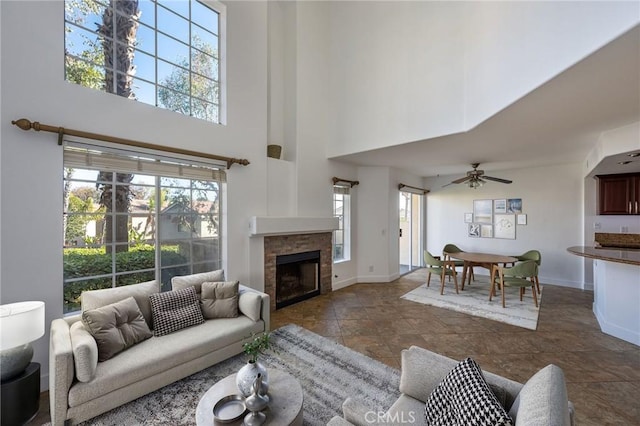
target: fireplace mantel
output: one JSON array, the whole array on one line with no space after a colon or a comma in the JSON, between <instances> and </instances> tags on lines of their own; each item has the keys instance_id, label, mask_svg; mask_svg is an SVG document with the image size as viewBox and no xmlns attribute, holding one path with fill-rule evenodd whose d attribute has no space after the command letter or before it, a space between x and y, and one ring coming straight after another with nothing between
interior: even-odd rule
<instances>
[{"instance_id":1,"label":"fireplace mantel","mask_svg":"<svg viewBox=\"0 0 640 426\"><path fill-rule=\"evenodd\" d=\"M339 225L338 218L334 217L268 217L252 216L250 222L250 236L267 236L297 234L305 234L331 232L337 229Z\"/></svg>"}]
</instances>

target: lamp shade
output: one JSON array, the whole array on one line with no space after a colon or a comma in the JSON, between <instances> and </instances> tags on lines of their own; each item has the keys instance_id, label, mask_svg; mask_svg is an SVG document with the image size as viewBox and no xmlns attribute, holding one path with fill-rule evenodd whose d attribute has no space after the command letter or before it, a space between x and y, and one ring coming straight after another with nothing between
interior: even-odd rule
<instances>
[{"instance_id":1,"label":"lamp shade","mask_svg":"<svg viewBox=\"0 0 640 426\"><path fill-rule=\"evenodd\" d=\"M45 327L45 306L44 302L38 301L24 301L0 306L0 350L4 350L27 344L36 340L44 335Z\"/></svg>"}]
</instances>

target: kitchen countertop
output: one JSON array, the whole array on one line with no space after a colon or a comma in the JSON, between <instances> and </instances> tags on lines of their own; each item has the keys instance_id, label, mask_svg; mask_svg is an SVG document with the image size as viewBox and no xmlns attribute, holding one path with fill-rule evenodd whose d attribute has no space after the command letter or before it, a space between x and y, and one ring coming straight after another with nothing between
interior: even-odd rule
<instances>
[{"instance_id":1,"label":"kitchen countertop","mask_svg":"<svg viewBox=\"0 0 640 426\"><path fill-rule=\"evenodd\" d=\"M573 246L566 249L571 253L583 257L607 261L627 264L640 266L640 249L626 249L604 248L584 246Z\"/></svg>"}]
</instances>

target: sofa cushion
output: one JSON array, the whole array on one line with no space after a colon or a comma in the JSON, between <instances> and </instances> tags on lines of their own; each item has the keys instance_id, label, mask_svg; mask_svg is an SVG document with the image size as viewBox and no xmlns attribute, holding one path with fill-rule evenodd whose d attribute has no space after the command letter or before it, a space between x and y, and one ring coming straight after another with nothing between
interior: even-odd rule
<instances>
[{"instance_id":1,"label":"sofa cushion","mask_svg":"<svg viewBox=\"0 0 640 426\"><path fill-rule=\"evenodd\" d=\"M201 285L205 282L225 282L224 270L218 270L182 276L175 276L171 279L172 289L175 290L183 289L191 286L195 287L197 295L201 295Z\"/></svg>"},{"instance_id":2,"label":"sofa cushion","mask_svg":"<svg viewBox=\"0 0 640 426\"><path fill-rule=\"evenodd\" d=\"M82 312L82 322L96 342L98 350L98 361L105 361L122 351L152 336L151 332L134 298L129 297L118 302L95 309L86 310Z\"/></svg>"},{"instance_id":3,"label":"sofa cushion","mask_svg":"<svg viewBox=\"0 0 640 426\"><path fill-rule=\"evenodd\" d=\"M428 425L439 425L446 426L455 424L464 425L470 424L479 425L496 425L511 426L512 422L507 412L500 404L483 377L481 369L473 359L467 358L454 367L438 386L433 390L426 403L425 412Z\"/></svg>"},{"instance_id":4,"label":"sofa cushion","mask_svg":"<svg viewBox=\"0 0 640 426\"><path fill-rule=\"evenodd\" d=\"M94 380L89 383L76 383L69 389L69 407L75 407L135 383L140 383L151 377L165 373L169 370L191 365L193 360L221 351L221 360L242 352L242 342L247 336L264 331L264 321L255 323L245 316L234 318L224 318L206 321L202 324L187 328L174 333L159 337L152 337L132 347L109 360L98 364Z\"/></svg>"},{"instance_id":5,"label":"sofa cushion","mask_svg":"<svg viewBox=\"0 0 640 426\"><path fill-rule=\"evenodd\" d=\"M85 327L81 320L71 324L70 331L70 335L74 361L75 373L77 380L83 382L91 381L95 376L96 369L98 361L98 349L96 341Z\"/></svg>"},{"instance_id":6,"label":"sofa cushion","mask_svg":"<svg viewBox=\"0 0 640 426\"><path fill-rule=\"evenodd\" d=\"M131 296L135 299L149 328L153 328L151 309L149 300L149 296L160 291L160 283L154 280L146 282L113 288L87 291L82 292L81 299L82 310L94 309L111 304Z\"/></svg>"},{"instance_id":7,"label":"sofa cushion","mask_svg":"<svg viewBox=\"0 0 640 426\"><path fill-rule=\"evenodd\" d=\"M162 336L195 325L202 324L204 320L200 307L198 296L194 287L188 287L183 289L153 294L149 298L151 304L154 326L153 334L156 336Z\"/></svg>"},{"instance_id":8,"label":"sofa cushion","mask_svg":"<svg viewBox=\"0 0 640 426\"><path fill-rule=\"evenodd\" d=\"M524 425L570 425L570 417L567 391L563 372L560 367L550 364L536 373L525 383L509 411L510 416L515 420L517 426Z\"/></svg>"},{"instance_id":9,"label":"sofa cushion","mask_svg":"<svg viewBox=\"0 0 640 426\"><path fill-rule=\"evenodd\" d=\"M232 318L238 316L238 295L239 281L232 282L206 282L202 284L202 289L200 305L204 317L208 319L221 318Z\"/></svg>"},{"instance_id":10,"label":"sofa cushion","mask_svg":"<svg viewBox=\"0 0 640 426\"><path fill-rule=\"evenodd\" d=\"M255 322L261 319L262 298L260 294L250 290L242 290L239 295L238 306L240 312L248 317Z\"/></svg>"}]
</instances>

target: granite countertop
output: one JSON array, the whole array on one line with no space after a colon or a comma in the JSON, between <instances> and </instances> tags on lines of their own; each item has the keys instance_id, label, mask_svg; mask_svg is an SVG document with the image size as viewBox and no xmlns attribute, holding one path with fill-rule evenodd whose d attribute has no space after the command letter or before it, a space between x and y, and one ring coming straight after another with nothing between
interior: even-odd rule
<instances>
[{"instance_id":1,"label":"granite countertop","mask_svg":"<svg viewBox=\"0 0 640 426\"><path fill-rule=\"evenodd\" d=\"M582 246L573 246L566 249L571 253L583 257L620 263L640 266L640 249L620 249L606 248Z\"/></svg>"}]
</instances>

